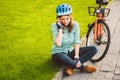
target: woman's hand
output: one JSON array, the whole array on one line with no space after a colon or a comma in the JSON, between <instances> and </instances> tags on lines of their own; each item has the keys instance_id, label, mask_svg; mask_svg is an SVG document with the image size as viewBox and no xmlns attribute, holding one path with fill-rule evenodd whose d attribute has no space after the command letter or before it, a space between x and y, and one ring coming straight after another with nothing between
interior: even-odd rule
<instances>
[{"instance_id":1,"label":"woman's hand","mask_svg":"<svg viewBox=\"0 0 120 80\"><path fill-rule=\"evenodd\" d=\"M81 66L81 62L79 60L79 56L74 56L74 57L76 64L76 68L79 68Z\"/></svg>"},{"instance_id":2,"label":"woman's hand","mask_svg":"<svg viewBox=\"0 0 120 80\"><path fill-rule=\"evenodd\" d=\"M76 64L76 68L79 68L81 66L81 62L79 60L75 60Z\"/></svg>"},{"instance_id":3,"label":"woman's hand","mask_svg":"<svg viewBox=\"0 0 120 80\"><path fill-rule=\"evenodd\" d=\"M79 68L81 65L81 63L77 62L76 64L76 68Z\"/></svg>"},{"instance_id":4,"label":"woman's hand","mask_svg":"<svg viewBox=\"0 0 120 80\"><path fill-rule=\"evenodd\" d=\"M58 21L57 24L58 29L63 29L64 26L63 26L61 22Z\"/></svg>"}]
</instances>

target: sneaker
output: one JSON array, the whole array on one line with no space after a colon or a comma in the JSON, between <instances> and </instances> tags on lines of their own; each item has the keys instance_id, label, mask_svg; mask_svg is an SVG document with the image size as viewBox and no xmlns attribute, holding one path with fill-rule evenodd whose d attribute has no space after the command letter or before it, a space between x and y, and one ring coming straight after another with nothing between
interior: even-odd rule
<instances>
[{"instance_id":1,"label":"sneaker","mask_svg":"<svg viewBox=\"0 0 120 80\"><path fill-rule=\"evenodd\" d=\"M84 66L84 69L82 69L86 72L91 73L96 71L97 70L96 67L90 66Z\"/></svg>"},{"instance_id":2,"label":"sneaker","mask_svg":"<svg viewBox=\"0 0 120 80\"><path fill-rule=\"evenodd\" d=\"M73 74L73 69L71 68L67 68L65 72L68 74L66 75L70 75L69 76Z\"/></svg>"}]
</instances>

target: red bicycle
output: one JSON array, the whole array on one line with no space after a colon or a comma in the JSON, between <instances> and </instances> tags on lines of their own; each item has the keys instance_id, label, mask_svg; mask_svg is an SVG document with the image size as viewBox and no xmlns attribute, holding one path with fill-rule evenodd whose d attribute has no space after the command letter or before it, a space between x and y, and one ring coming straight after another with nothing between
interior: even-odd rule
<instances>
[{"instance_id":1,"label":"red bicycle","mask_svg":"<svg viewBox=\"0 0 120 80\"><path fill-rule=\"evenodd\" d=\"M92 62L98 62L102 60L104 58L108 51L110 44L110 36L111 38L110 33L109 27L105 21L105 16L106 18L109 14L110 10L109 8L103 8L103 5L107 5L108 3L108 1L106 0L96 0L96 3L99 4L99 7L88 7L88 11L90 16L96 16L96 17L95 21L91 24L88 24L88 29L89 27L86 37L86 46L95 46L98 50L97 54L92 58L91 59Z\"/></svg>"}]
</instances>

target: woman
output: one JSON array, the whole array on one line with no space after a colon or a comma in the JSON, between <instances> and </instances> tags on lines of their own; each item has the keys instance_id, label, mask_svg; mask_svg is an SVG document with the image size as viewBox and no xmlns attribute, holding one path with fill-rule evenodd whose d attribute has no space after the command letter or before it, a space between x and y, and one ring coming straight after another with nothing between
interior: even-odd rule
<instances>
[{"instance_id":1,"label":"woman","mask_svg":"<svg viewBox=\"0 0 120 80\"><path fill-rule=\"evenodd\" d=\"M52 60L57 63L60 64L64 65L66 66L66 70L65 72L69 75L71 75L73 73L73 69L77 69L88 72L92 72L96 71L96 68L92 66L86 66L82 64L84 63L92 58L97 52L96 48L92 46L86 47L81 47L80 49L80 39L79 41L80 34L79 29L79 25L75 20L74 22L71 15L72 13L72 9L70 5L68 4L61 4L57 7L56 12L57 16L57 20L56 22L52 24L51 29L53 40L52 51L51 49L52 53Z\"/></svg>"}]
</instances>

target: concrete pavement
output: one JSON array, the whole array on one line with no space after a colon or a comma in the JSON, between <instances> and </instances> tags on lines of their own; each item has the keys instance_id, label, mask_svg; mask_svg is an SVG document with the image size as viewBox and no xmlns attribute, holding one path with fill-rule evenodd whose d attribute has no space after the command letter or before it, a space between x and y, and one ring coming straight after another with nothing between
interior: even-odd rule
<instances>
[{"instance_id":1,"label":"concrete pavement","mask_svg":"<svg viewBox=\"0 0 120 80\"><path fill-rule=\"evenodd\" d=\"M63 77L63 80L120 80L120 0L112 0L112 1L108 6L111 10L111 11L108 17L106 17L106 22L108 23L111 33L111 42L109 50L107 54L103 60L97 63L95 63L87 62L86 64L95 66L97 67L97 71L93 73L89 73L81 72L74 70L74 74L73 72L72 76L67 76Z\"/></svg>"}]
</instances>

